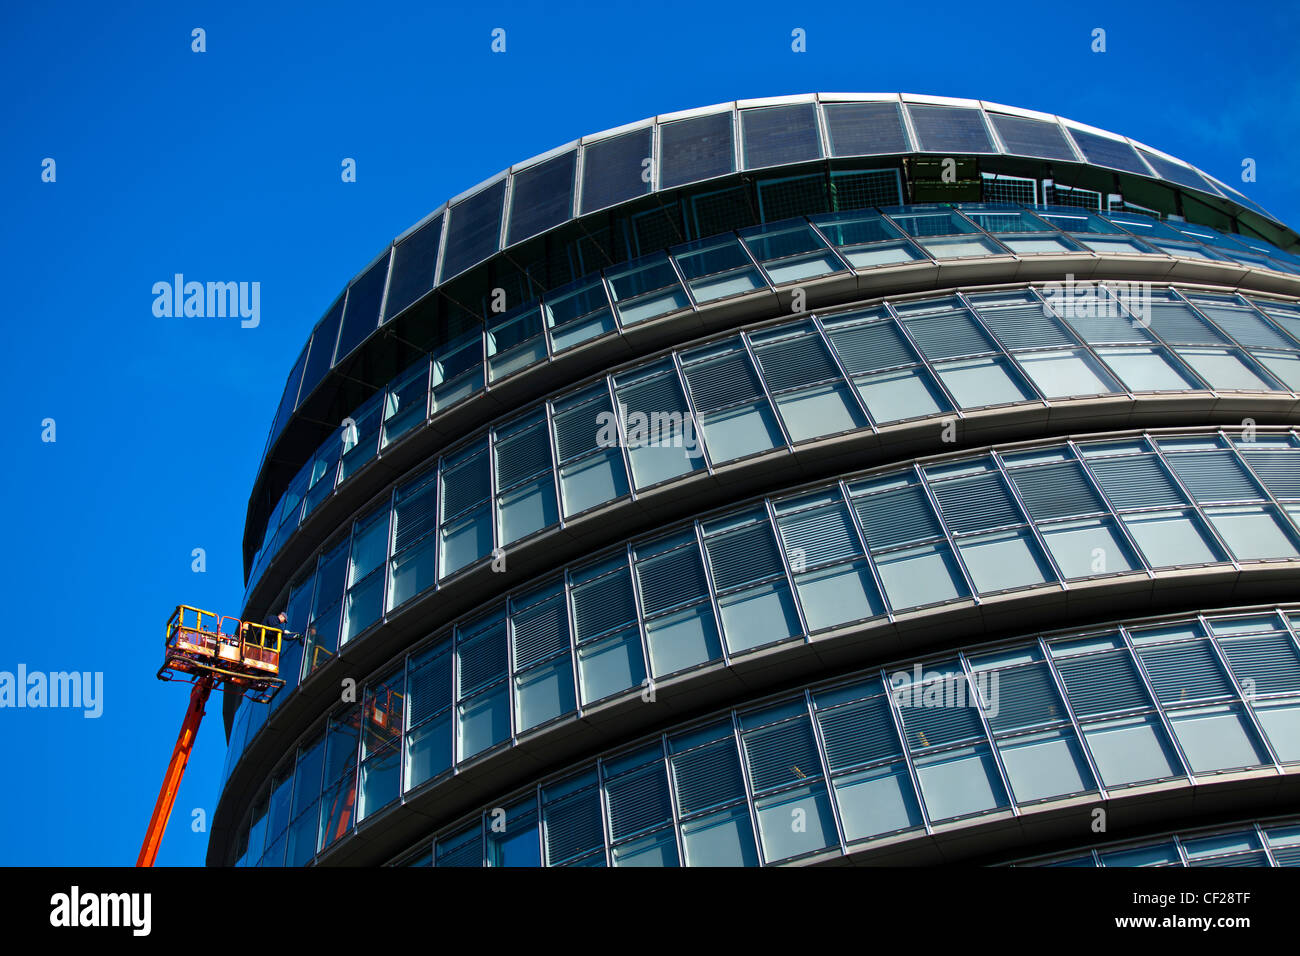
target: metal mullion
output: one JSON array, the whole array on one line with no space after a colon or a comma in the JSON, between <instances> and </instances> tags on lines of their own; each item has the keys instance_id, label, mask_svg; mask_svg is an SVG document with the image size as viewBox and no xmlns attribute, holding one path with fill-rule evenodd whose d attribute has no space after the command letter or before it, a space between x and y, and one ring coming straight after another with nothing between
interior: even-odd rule
<instances>
[{"instance_id":1,"label":"metal mullion","mask_svg":"<svg viewBox=\"0 0 1300 956\"><path fill-rule=\"evenodd\" d=\"M777 550L796 611L802 631L802 635L805 643L811 642L811 635L793 577L793 572L786 556L784 542L781 536L774 509L770 498L764 497L763 502L764 510L777 546Z\"/></svg>"},{"instance_id":2,"label":"metal mullion","mask_svg":"<svg viewBox=\"0 0 1300 956\"><path fill-rule=\"evenodd\" d=\"M688 299L691 310L698 313L700 306L693 290L681 269L679 264L672 252L666 250L664 253L670 266Z\"/></svg>"},{"instance_id":3,"label":"metal mullion","mask_svg":"<svg viewBox=\"0 0 1300 956\"><path fill-rule=\"evenodd\" d=\"M555 432L555 407L553 401L547 400L543 406L543 415L546 422L546 429L554 477L554 492L556 497L558 521L558 530L565 530L567 523L563 498L562 473L562 462L558 452L558 445Z\"/></svg>"},{"instance_id":4,"label":"metal mullion","mask_svg":"<svg viewBox=\"0 0 1300 956\"><path fill-rule=\"evenodd\" d=\"M749 812L755 843L756 851L760 859L760 866L768 865L757 814L756 802L750 780L747 756L744 747L738 718L734 707L730 712L732 727L732 743L737 749L739 763L745 800Z\"/></svg>"},{"instance_id":5,"label":"metal mullion","mask_svg":"<svg viewBox=\"0 0 1300 956\"><path fill-rule=\"evenodd\" d=\"M811 320L815 330L848 388L850 394L862 413L873 434L879 434L879 429L861 397L835 348L819 317L813 313Z\"/></svg>"},{"instance_id":6,"label":"metal mullion","mask_svg":"<svg viewBox=\"0 0 1300 956\"><path fill-rule=\"evenodd\" d=\"M1191 864L1181 838L1177 833L1171 833L1170 835L1182 865L1185 868L1190 868Z\"/></svg>"},{"instance_id":7,"label":"metal mullion","mask_svg":"<svg viewBox=\"0 0 1300 956\"><path fill-rule=\"evenodd\" d=\"M1155 579L1155 572L1148 560L1131 536L1118 508L1113 503L1087 465L1088 459L1080 451L1077 442L1072 438L1067 440L1066 445L1075 456L1073 460L1078 464L1085 480L1109 512L1108 516L1132 552L1139 560L1149 579Z\"/></svg>"},{"instance_id":8,"label":"metal mullion","mask_svg":"<svg viewBox=\"0 0 1300 956\"><path fill-rule=\"evenodd\" d=\"M606 868L612 867L612 837L610 833L610 824L606 798L604 760L601 756L596 758L595 765L595 786L601 821L602 846Z\"/></svg>"},{"instance_id":9,"label":"metal mullion","mask_svg":"<svg viewBox=\"0 0 1300 956\"><path fill-rule=\"evenodd\" d=\"M720 640L722 660L725 667L730 668L731 662L727 638L721 619L719 591L715 583L705 543L701 522L697 519L693 523L696 543L703 566L710 605L712 609L715 624Z\"/></svg>"},{"instance_id":10,"label":"metal mullion","mask_svg":"<svg viewBox=\"0 0 1300 956\"><path fill-rule=\"evenodd\" d=\"M1184 776L1189 784L1195 786L1195 773L1175 733L1171 722L1152 683L1143 661L1137 651L1126 628L1120 626L1119 631L1121 642L1134 664L1152 703L1155 712L1183 766Z\"/></svg>"},{"instance_id":11,"label":"metal mullion","mask_svg":"<svg viewBox=\"0 0 1300 956\"><path fill-rule=\"evenodd\" d=\"M714 473L714 466L704 438L703 419L696 407L684 373L679 350L674 350L670 356L677 381L685 400L688 413L691 417L692 426L695 436L695 442L701 453L706 471L711 477Z\"/></svg>"},{"instance_id":12,"label":"metal mullion","mask_svg":"<svg viewBox=\"0 0 1300 956\"><path fill-rule=\"evenodd\" d=\"M661 751L661 761L664 771L667 775L667 782L670 810L670 819L680 866L684 867L688 865L685 849L675 776L672 769L671 756L667 744L667 734L659 734L658 739Z\"/></svg>"},{"instance_id":13,"label":"metal mullion","mask_svg":"<svg viewBox=\"0 0 1300 956\"><path fill-rule=\"evenodd\" d=\"M912 335L905 322L890 302L886 299L881 305L918 358L919 363L926 369L931 379L940 390L949 405L948 414L942 417L952 417L964 421L965 417L960 405L951 393L931 362Z\"/></svg>"},{"instance_id":14,"label":"metal mullion","mask_svg":"<svg viewBox=\"0 0 1300 956\"><path fill-rule=\"evenodd\" d=\"M1218 641L1204 614L1198 614L1197 619L1219 664L1237 693L1242 708L1273 763L1275 769L1280 775L1285 772L1278 754L1269 737L1265 732L1247 696L1241 686L1225 654L1219 646ZM1257 700L1259 695L1254 695Z\"/></svg>"},{"instance_id":15,"label":"metal mullion","mask_svg":"<svg viewBox=\"0 0 1300 956\"><path fill-rule=\"evenodd\" d=\"M613 381L613 376L607 374L604 378L607 395L610 402L615 424L618 432L620 453L628 480L629 488L629 500L633 502L637 501L637 490L635 477L631 466L626 433L626 424L623 420L622 409Z\"/></svg>"},{"instance_id":16,"label":"metal mullion","mask_svg":"<svg viewBox=\"0 0 1300 956\"><path fill-rule=\"evenodd\" d=\"M847 856L848 852L846 836L838 808L838 802L832 794L831 777L829 762L813 702L811 691L805 687L804 697L815 745L822 770L822 780L832 812L833 821L835 825L842 855Z\"/></svg>"},{"instance_id":17,"label":"metal mullion","mask_svg":"<svg viewBox=\"0 0 1300 956\"><path fill-rule=\"evenodd\" d=\"M751 364L751 368L754 370L774 418L784 440L786 449L790 452L794 450L794 444L773 398L767 382L747 334L742 331L740 335L741 345Z\"/></svg>"},{"instance_id":18,"label":"metal mullion","mask_svg":"<svg viewBox=\"0 0 1300 956\"><path fill-rule=\"evenodd\" d=\"M997 742L982 705L977 708L978 716L994 761L1010 807L1014 817L1021 817L1021 811L1008 777ZM968 695L974 693L984 702L973 679L973 670L964 652L959 650L957 656L967 684Z\"/></svg>"},{"instance_id":19,"label":"metal mullion","mask_svg":"<svg viewBox=\"0 0 1300 956\"><path fill-rule=\"evenodd\" d=\"M1025 525L1030 531L1055 574L1061 590L1068 591L1069 587L1066 576L1058 565L1016 485L1012 479L999 451L995 448L989 451L996 469L1025 517Z\"/></svg>"},{"instance_id":20,"label":"metal mullion","mask_svg":"<svg viewBox=\"0 0 1300 956\"><path fill-rule=\"evenodd\" d=\"M886 593L859 518L852 504L853 499L848 490L847 483L841 478L837 483L842 500L848 512L850 521L858 538L862 553L886 613L888 619L891 624L895 622L895 616L892 604Z\"/></svg>"},{"instance_id":21,"label":"metal mullion","mask_svg":"<svg viewBox=\"0 0 1300 956\"><path fill-rule=\"evenodd\" d=\"M1240 572L1242 568L1233 551L1222 538L1204 511L1202 506L1177 474L1157 442L1151 442L1148 433L1144 430L1142 434L1149 444L1155 445L1154 454L1163 467L1167 475L1184 495L1189 503L1185 507L1190 508L1227 557L1235 570Z\"/></svg>"},{"instance_id":22,"label":"metal mullion","mask_svg":"<svg viewBox=\"0 0 1300 956\"><path fill-rule=\"evenodd\" d=\"M925 831L928 836L933 836L934 830L916 769L913 762L898 703L894 698L895 689L892 685L883 667L878 671L884 692L886 703L900 747L900 756L915 792Z\"/></svg>"},{"instance_id":23,"label":"metal mullion","mask_svg":"<svg viewBox=\"0 0 1300 956\"><path fill-rule=\"evenodd\" d=\"M1045 663L1050 677L1061 701L1093 778L1093 782L1101 800L1108 801L1109 795L1082 729L1082 725L1070 702L1064 681L1059 673L1046 641L1041 634L1037 637L1037 645Z\"/></svg>"},{"instance_id":24,"label":"metal mullion","mask_svg":"<svg viewBox=\"0 0 1300 956\"><path fill-rule=\"evenodd\" d=\"M1262 826L1258 821L1254 821L1252 825L1255 834L1269 862L1270 866L1275 867L1281 867L1272 851L1267 835Z\"/></svg>"},{"instance_id":25,"label":"metal mullion","mask_svg":"<svg viewBox=\"0 0 1300 956\"><path fill-rule=\"evenodd\" d=\"M565 611L565 619L568 637L572 679L575 699L575 716L579 719L583 719L584 707L579 671L580 665L575 620L572 608L572 575L571 568L566 566L563 571L562 587Z\"/></svg>"},{"instance_id":26,"label":"metal mullion","mask_svg":"<svg viewBox=\"0 0 1300 956\"><path fill-rule=\"evenodd\" d=\"M978 607L981 602L981 597L958 546L956 537L948 526L937 499L929 485L928 479L920 465L914 463L911 467L916 478L931 507L953 556L957 562L970 596Z\"/></svg>"},{"instance_id":27,"label":"metal mullion","mask_svg":"<svg viewBox=\"0 0 1300 956\"><path fill-rule=\"evenodd\" d=\"M634 611L644 667L645 681L642 687L650 690L653 696L655 684L648 644L648 635L638 578L636 571L636 562L632 545L630 541L625 546L625 555L633 597Z\"/></svg>"}]
</instances>

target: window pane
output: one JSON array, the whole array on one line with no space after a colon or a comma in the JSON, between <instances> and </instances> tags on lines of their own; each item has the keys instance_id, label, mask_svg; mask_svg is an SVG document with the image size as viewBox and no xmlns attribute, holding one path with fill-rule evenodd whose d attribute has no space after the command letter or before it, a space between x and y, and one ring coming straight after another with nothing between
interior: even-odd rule
<instances>
[{"instance_id":1,"label":"window pane","mask_svg":"<svg viewBox=\"0 0 1300 956\"><path fill-rule=\"evenodd\" d=\"M830 802L824 783L812 784L755 801L765 860L771 862L829 847L838 843Z\"/></svg>"},{"instance_id":2,"label":"window pane","mask_svg":"<svg viewBox=\"0 0 1300 956\"><path fill-rule=\"evenodd\" d=\"M638 635L635 628L614 633L609 637L587 643L578 649L583 702L590 703L629 689L640 686L645 678L645 669Z\"/></svg>"},{"instance_id":3,"label":"window pane","mask_svg":"<svg viewBox=\"0 0 1300 956\"><path fill-rule=\"evenodd\" d=\"M921 815L910 778L902 764L895 763L838 777L833 783L836 800L844 827L846 840L850 842L881 834L922 826Z\"/></svg>"},{"instance_id":4,"label":"window pane","mask_svg":"<svg viewBox=\"0 0 1300 956\"><path fill-rule=\"evenodd\" d=\"M892 606L896 609L924 606L933 603L940 603L966 596L966 589L960 569L947 544L941 543L922 547L873 556L884 588Z\"/></svg>"},{"instance_id":5,"label":"window pane","mask_svg":"<svg viewBox=\"0 0 1300 956\"><path fill-rule=\"evenodd\" d=\"M979 745L915 759L917 774L931 821L938 821L1006 806L1007 802L993 758L986 745Z\"/></svg>"},{"instance_id":6,"label":"window pane","mask_svg":"<svg viewBox=\"0 0 1300 956\"><path fill-rule=\"evenodd\" d=\"M782 580L739 592L720 599L719 606L728 647L733 653L787 638L800 633L798 618L787 586Z\"/></svg>"},{"instance_id":7,"label":"window pane","mask_svg":"<svg viewBox=\"0 0 1300 956\"><path fill-rule=\"evenodd\" d=\"M1007 372L1005 360L997 357L987 357L946 363L937 366L936 370L940 378L961 407L970 408L1029 400L1032 396Z\"/></svg>"},{"instance_id":8,"label":"window pane","mask_svg":"<svg viewBox=\"0 0 1300 956\"><path fill-rule=\"evenodd\" d=\"M1021 366L1045 396L1052 398L1100 394L1115 391L1114 384L1094 360L1083 352L1061 351L1018 353L1016 357Z\"/></svg>"},{"instance_id":9,"label":"window pane","mask_svg":"<svg viewBox=\"0 0 1300 956\"><path fill-rule=\"evenodd\" d=\"M1209 509L1206 514L1212 524L1237 557L1242 560L1296 557L1300 555L1291 539L1272 512L1263 508Z\"/></svg>"},{"instance_id":10,"label":"window pane","mask_svg":"<svg viewBox=\"0 0 1300 956\"><path fill-rule=\"evenodd\" d=\"M1257 375L1234 353L1227 350L1182 348L1175 351L1214 389L1270 390L1274 387L1266 383Z\"/></svg>"},{"instance_id":11,"label":"window pane","mask_svg":"<svg viewBox=\"0 0 1300 956\"><path fill-rule=\"evenodd\" d=\"M1164 567L1215 562L1221 559L1189 514L1181 511L1168 511L1127 515L1122 518L1130 533L1152 567Z\"/></svg>"},{"instance_id":12,"label":"window pane","mask_svg":"<svg viewBox=\"0 0 1300 956\"><path fill-rule=\"evenodd\" d=\"M1028 532L1012 530L964 539L957 544L978 592L988 593L1011 588L1043 583L1048 580L1048 572Z\"/></svg>"},{"instance_id":13,"label":"window pane","mask_svg":"<svg viewBox=\"0 0 1300 956\"><path fill-rule=\"evenodd\" d=\"M1231 705L1215 706L1170 712L1170 723L1193 772L1200 773L1258 765L1266 760L1238 707Z\"/></svg>"},{"instance_id":14,"label":"window pane","mask_svg":"<svg viewBox=\"0 0 1300 956\"><path fill-rule=\"evenodd\" d=\"M1113 521L1106 519L1090 519L1043 526L1039 529L1062 574L1068 579L1133 570L1137 563L1118 533Z\"/></svg>"},{"instance_id":15,"label":"window pane","mask_svg":"<svg viewBox=\"0 0 1300 956\"><path fill-rule=\"evenodd\" d=\"M519 732L527 730L575 709L573 678L569 655L565 654L556 660L532 669L515 677Z\"/></svg>"},{"instance_id":16,"label":"window pane","mask_svg":"<svg viewBox=\"0 0 1300 956\"><path fill-rule=\"evenodd\" d=\"M924 369L917 368L866 376L855 379L854 384L873 418L878 422L887 422L925 416L947 410L947 403Z\"/></svg>"},{"instance_id":17,"label":"window pane","mask_svg":"<svg viewBox=\"0 0 1300 956\"><path fill-rule=\"evenodd\" d=\"M646 623L647 640L653 674L658 678L721 657L721 646L711 607L706 603L661 617Z\"/></svg>"},{"instance_id":18,"label":"window pane","mask_svg":"<svg viewBox=\"0 0 1300 956\"><path fill-rule=\"evenodd\" d=\"M1029 735L999 742L998 746L1011 788L1017 801L1021 803L1082 792L1092 788L1091 776L1082 749L1072 731L1062 730Z\"/></svg>"},{"instance_id":19,"label":"window pane","mask_svg":"<svg viewBox=\"0 0 1300 956\"><path fill-rule=\"evenodd\" d=\"M626 473L619 451L614 448L563 467L561 471L561 482L565 516L572 516L600 504L628 494L628 486Z\"/></svg>"},{"instance_id":20,"label":"window pane","mask_svg":"<svg viewBox=\"0 0 1300 956\"><path fill-rule=\"evenodd\" d=\"M765 400L751 405L743 406L705 416L703 423L705 441L712 459L718 463L744 457L785 444L768 404Z\"/></svg>"},{"instance_id":21,"label":"window pane","mask_svg":"<svg viewBox=\"0 0 1300 956\"><path fill-rule=\"evenodd\" d=\"M506 684L501 684L494 689L463 702L458 708L459 744L458 748L459 760L463 761L507 739L510 734L510 724Z\"/></svg>"},{"instance_id":22,"label":"window pane","mask_svg":"<svg viewBox=\"0 0 1300 956\"><path fill-rule=\"evenodd\" d=\"M1128 389L1133 391L1180 390L1199 388L1198 384L1191 382L1172 362L1163 351L1152 348L1104 348L1097 351Z\"/></svg>"},{"instance_id":23,"label":"window pane","mask_svg":"<svg viewBox=\"0 0 1300 956\"><path fill-rule=\"evenodd\" d=\"M751 823L746 806L742 805L682 823L682 836L687 865L719 867L728 866L757 866L758 862Z\"/></svg>"},{"instance_id":24,"label":"window pane","mask_svg":"<svg viewBox=\"0 0 1300 956\"><path fill-rule=\"evenodd\" d=\"M1084 735L1104 784L1109 787L1169 777L1181 771L1173 749L1154 716L1128 718L1089 725L1084 728Z\"/></svg>"}]
</instances>

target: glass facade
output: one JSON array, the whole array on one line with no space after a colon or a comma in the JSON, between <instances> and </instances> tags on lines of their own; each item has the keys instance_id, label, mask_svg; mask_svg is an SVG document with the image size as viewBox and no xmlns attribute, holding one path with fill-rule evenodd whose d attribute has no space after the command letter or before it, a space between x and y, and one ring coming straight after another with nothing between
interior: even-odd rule
<instances>
[{"instance_id":1,"label":"glass facade","mask_svg":"<svg viewBox=\"0 0 1300 956\"><path fill-rule=\"evenodd\" d=\"M1300 846L1295 823L1244 799L1300 778L1300 771L1300 464L1300 255L1300 238L1225 185L1141 144L1049 116L967 101L848 94L751 101L660 118L581 140L500 174L437 211L362 270L328 310L298 357L276 412L245 528L246 619L288 615L282 689L268 705L225 701L229 749L208 854L212 865L743 866L948 859L1008 865L1288 865ZM1143 810L1192 802L1217 818L1176 817L1113 837L1051 832L1072 809L1097 802ZM936 178L947 155L957 154L959 182Z\"/></svg>"}]
</instances>

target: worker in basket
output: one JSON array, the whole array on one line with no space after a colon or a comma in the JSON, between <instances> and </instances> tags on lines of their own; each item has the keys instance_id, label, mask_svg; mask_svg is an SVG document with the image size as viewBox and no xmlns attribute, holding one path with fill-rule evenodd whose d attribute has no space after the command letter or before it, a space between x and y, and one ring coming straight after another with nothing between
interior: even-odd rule
<instances>
[{"instance_id":1,"label":"worker in basket","mask_svg":"<svg viewBox=\"0 0 1300 956\"><path fill-rule=\"evenodd\" d=\"M287 627L288 623L287 612L282 609L278 613L268 616L263 622L266 626L279 629L283 632L282 640L289 641L302 642L302 635L298 633L289 631Z\"/></svg>"}]
</instances>

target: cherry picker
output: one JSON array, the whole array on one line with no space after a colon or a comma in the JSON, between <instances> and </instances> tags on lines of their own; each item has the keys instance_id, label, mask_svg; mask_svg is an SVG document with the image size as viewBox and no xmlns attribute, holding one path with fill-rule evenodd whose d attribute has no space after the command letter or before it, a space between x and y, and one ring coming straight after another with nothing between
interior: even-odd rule
<instances>
[{"instance_id":1,"label":"cherry picker","mask_svg":"<svg viewBox=\"0 0 1300 956\"><path fill-rule=\"evenodd\" d=\"M175 744L136 864L138 866L153 866L211 691L219 687L233 688L254 702L267 703L285 682L278 675L283 630L278 628L216 614L179 604L166 622L164 660L156 675L160 681L182 680L192 685L189 706Z\"/></svg>"}]
</instances>

